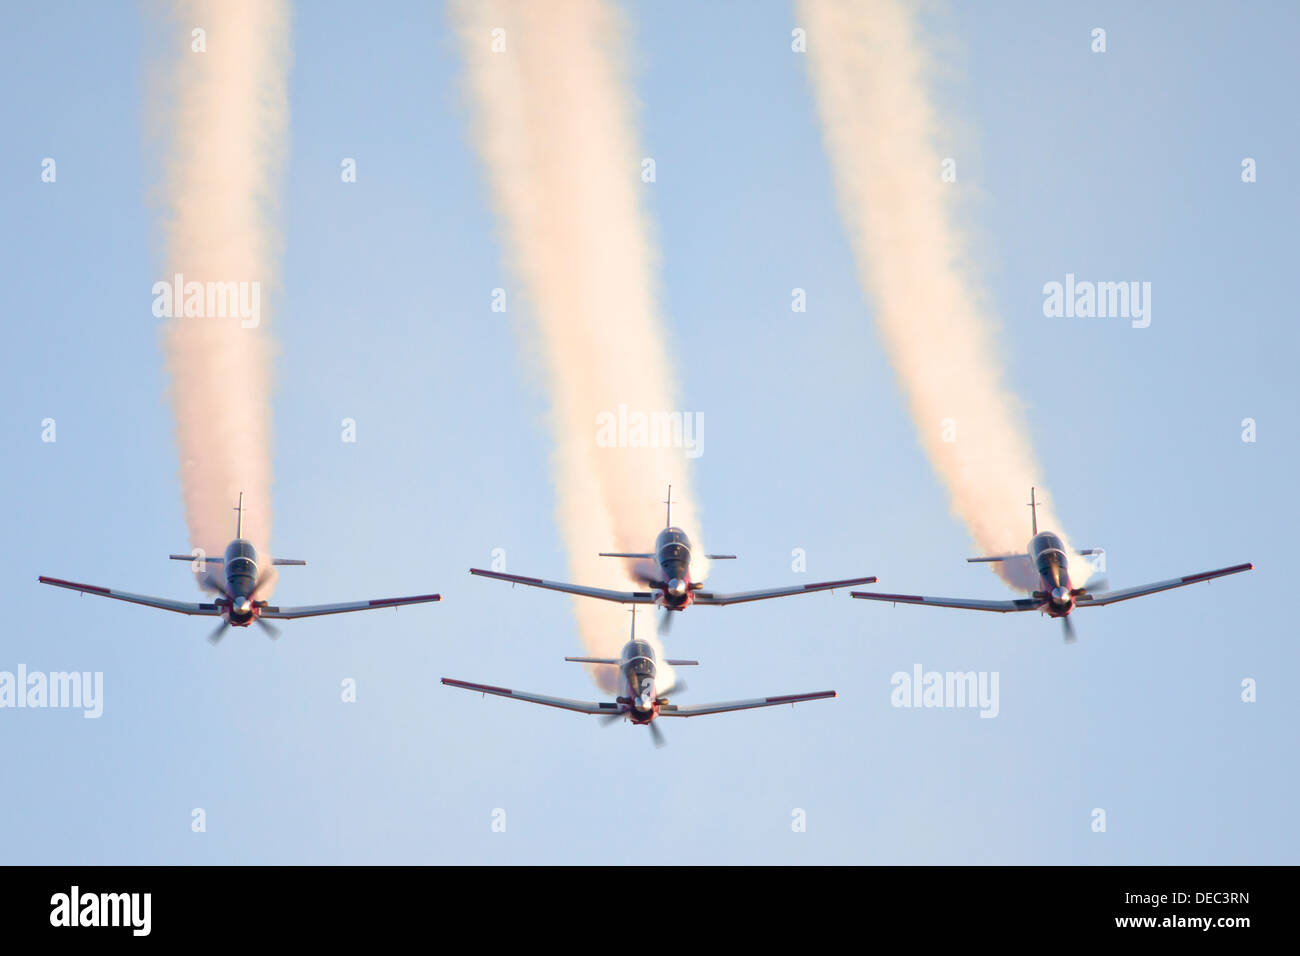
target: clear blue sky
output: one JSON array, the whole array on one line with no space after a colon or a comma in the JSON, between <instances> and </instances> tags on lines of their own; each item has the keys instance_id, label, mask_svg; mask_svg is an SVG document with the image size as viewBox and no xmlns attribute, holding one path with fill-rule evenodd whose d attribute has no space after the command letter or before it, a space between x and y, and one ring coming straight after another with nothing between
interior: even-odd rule
<instances>
[{"instance_id":1,"label":"clear blue sky","mask_svg":"<svg viewBox=\"0 0 1300 956\"><path fill-rule=\"evenodd\" d=\"M145 35L137 6L51 3L5 8L0 36L0 199L6 302L3 390L5 546L0 554L6 620L0 669L104 671L104 714L0 710L0 749L6 756L0 859L9 862L998 862L1091 863L1296 862L1294 541L1297 444L1295 225L1300 218L1297 14L1288 4L989 4L940 10L961 188L978 192L979 261L1002 325L999 342L1057 505L1076 544L1106 547L1112 585L1123 586L1251 560L1255 573L1078 615L1079 644L1064 647L1055 621L859 603L840 593L684 614L667 646L704 662L690 678L693 701L837 688L840 700L665 724L670 746L656 752L644 730L439 687L441 675L590 699L598 692L563 655L580 651L567 598L469 578L501 546L516 572L560 577L566 564L553 518L543 395L490 291L510 284L458 88L460 67L442 11L405 5L301 4L295 13L290 160L285 188L285 304L276 322L275 457L276 551L310 561L283 573L276 597L286 605L441 590L442 605L287 623L277 644L250 629L209 647L205 622L39 587L41 573L178 598L195 594L189 575L165 555L187 545L151 286L159 269L140 110ZM711 549L740 554L711 578L720 590L876 572L884 589L1001 598L995 577L962 561L971 547L919 449L857 283L802 60L788 48L795 15L785 3L631 4L644 149L658 164L646 198L662 248L662 305L686 408L706 415L706 446L694 472ZM1041 287L1067 274L1153 282L1153 325L1043 318ZM1000 716L891 708L890 674L913 667L1000 673ZM357 158L359 183L339 182L341 158ZM1089 52L1092 27L1108 29L1108 53ZM808 313L789 311L794 286L808 289ZM808 552L808 577L790 571L794 547ZM58 183L39 182L45 156L58 160ZM357 444L340 442L341 418L357 420ZM1239 701L1243 678L1258 680L1258 703ZM1240 183L1245 156L1258 160L1258 183ZM57 419L57 443L40 442L43 418ZM340 702L342 679L357 680L358 702ZM1107 833L1089 829L1092 808L1107 810ZM1258 442L1240 441L1244 417L1258 421ZM190 832L194 807L207 811L207 833ZM807 833L791 832L793 809L807 811ZM506 833L490 831L494 808L506 810Z\"/></svg>"}]
</instances>

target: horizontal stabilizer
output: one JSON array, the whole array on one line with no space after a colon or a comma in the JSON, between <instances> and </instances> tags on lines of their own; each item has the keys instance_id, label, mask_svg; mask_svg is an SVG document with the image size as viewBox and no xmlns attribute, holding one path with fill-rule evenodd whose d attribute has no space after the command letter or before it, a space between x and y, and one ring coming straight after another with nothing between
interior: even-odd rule
<instances>
[{"instance_id":1,"label":"horizontal stabilizer","mask_svg":"<svg viewBox=\"0 0 1300 956\"><path fill-rule=\"evenodd\" d=\"M1028 560L1029 554L1006 554L1008 555L987 556L967 558L967 563L973 563L998 562L1010 560Z\"/></svg>"},{"instance_id":2,"label":"horizontal stabilizer","mask_svg":"<svg viewBox=\"0 0 1300 956\"><path fill-rule=\"evenodd\" d=\"M275 558L271 563L276 566L305 566L307 561L299 559ZM170 554L168 559L189 562L200 560L198 556L191 554ZM206 556L201 559L208 564L223 564L225 558Z\"/></svg>"},{"instance_id":3,"label":"horizontal stabilizer","mask_svg":"<svg viewBox=\"0 0 1300 956\"><path fill-rule=\"evenodd\" d=\"M738 557L734 554L709 554L705 557L711 560L733 560Z\"/></svg>"},{"instance_id":4,"label":"horizontal stabilizer","mask_svg":"<svg viewBox=\"0 0 1300 956\"><path fill-rule=\"evenodd\" d=\"M655 556L650 553L608 553L602 552L597 555L604 557L626 558L649 559Z\"/></svg>"},{"instance_id":5,"label":"horizontal stabilizer","mask_svg":"<svg viewBox=\"0 0 1300 956\"><path fill-rule=\"evenodd\" d=\"M666 659L665 663L671 666L698 666L700 661L694 660L672 659Z\"/></svg>"},{"instance_id":6,"label":"horizontal stabilizer","mask_svg":"<svg viewBox=\"0 0 1300 956\"><path fill-rule=\"evenodd\" d=\"M1103 554L1106 552L1101 548L1093 548L1089 549L1078 549L1073 553L1080 555L1088 555Z\"/></svg>"},{"instance_id":7,"label":"horizontal stabilizer","mask_svg":"<svg viewBox=\"0 0 1300 956\"><path fill-rule=\"evenodd\" d=\"M611 665L616 665L619 663L617 659L567 656L563 659L568 662L574 662L590 664Z\"/></svg>"}]
</instances>

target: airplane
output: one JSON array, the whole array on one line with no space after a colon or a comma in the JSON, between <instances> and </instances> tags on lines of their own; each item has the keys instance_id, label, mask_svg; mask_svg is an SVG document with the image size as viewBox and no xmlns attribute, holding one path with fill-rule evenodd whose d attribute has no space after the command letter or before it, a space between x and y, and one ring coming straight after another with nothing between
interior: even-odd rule
<instances>
[{"instance_id":1,"label":"airplane","mask_svg":"<svg viewBox=\"0 0 1300 956\"><path fill-rule=\"evenodd\" d=\"M656 684L657 660L652 644L635 638L635 611L634 607L631 638L623 648L619 658L565 657L565 661L618 667L623 681L623 692L612 702L591 702L548 696L443 677L440 681L443 685L525 701L575 712L602 716L608 725L619 719L629 719L635 725L647 725L655 744L659 748L666 742L655 722L658 717L690 717L837 697L835 690L682 707L669 702L669 697L686 689L684 682L678 681L666 689L659 689ZM698 666L697 660L664 659L669 666Z\"/></svg>"},{"instance_id":2,"label":"airplane","mask_svg":"<svg viewBox=\"0 0 1300 956\"><path fill-rule=\"evenodd\" d=\"M1073 643L1076 639L1070 613L1077 608L1102 606L1254 569L1252 563L1245 563L1219 569L1120 590L1094 590L1091 586L1074 587L1071 581L1066 551L1062 539L1050 532L1040 532L1037 526L1035 489L1031 488L1032 537L1026 549L1027 553L968 558L968 562L1031 561L1039 576L1040 586L1027 598L1005 601L990 601L867 592L850 592L853 598L869 600L998 612L1038 611L1062 620L1065 643ZM1081 555L1104 553L1099 549L1087 549L1074 552Z\"/></svg>"},{"instance_id":3,"label":"airplane","mask_svg":"<svg viewBox=\"0 0 1300 956\"><path fill-rule=\"evenodd\" d=\"M598 556L629 559L652 559L655 563L655 571L641 575L649 591L622 591L578 585L475 568L470 569L471 574L547 589L627 604L654 604L669 612L680 611L693 604L721 606L814 592L877 582L874 576L734 593L721 593L702 590L703 583L692 581L690 576L691 542L683 530L672 525L671 518L671 484L668 488L666 527L657 536L654 553L602 552ZM709 560L735 560L735 554L708 554ZM665 614L662 626L666 630L671 621L671 614Z\"/></svg>"},{"instance_id":4,"label":"airplane","mask_svg":"<svg viewBox=\"0 0 1300 956\"><path fill-rule=\"evenodd\" d=\"M242 519L244 495L241 491L237 507L236 539L228 545L222 558L201 558L190 554L170 554L169 559L223 565L224 581L204 568L201 584L220 595L214 601L201 603L186 602L131 593L44 576L37 578L40 583L189 615L219 616L224 619L208 637L214 645L220 641L228 627L246 627L255 622L272 638L279 637L279 629L270 624L267 619L290 619L440 601L439 593L396 598L296 607L278 607L258 598L258 592L270 581L270 576L258 573L258 556L253 544L242 537ZM305 566L305 560L276 558L269 563L275 566Z\"/></svg>"}]
</instances>

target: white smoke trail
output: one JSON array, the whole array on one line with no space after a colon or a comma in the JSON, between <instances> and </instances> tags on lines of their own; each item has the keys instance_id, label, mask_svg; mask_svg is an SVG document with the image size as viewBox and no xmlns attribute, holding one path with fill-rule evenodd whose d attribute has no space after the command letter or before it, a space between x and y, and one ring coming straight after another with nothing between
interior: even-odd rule
<instances>
[{"instance_id":1,"label":"white smoke trail","mask_svg":"<svg viewBox=\"0 0 1300 956\"><path fill-rule=\"evenodd\" d=\"M275 222L288 116L286 86L289 63L289 8L283 0L178 0L150 4L165 52L152 70L147 113L164 155L162 190L166 286L183 276L185 298L197 291L200 315L187 314L178 300L164 326L163 341L175 417L181 481L191 545L218 556L235 533L234 506L241 491L246 493L244 533L266 557L271 533L270 388L272 346L267 327L267 303L277 281L280 241ZM256 312L224 309L205 290L235 282L245 305L257 304Z\"/></svg>"},{"instance_id":2,"label":"white smoke trail","mask_svg":"<svg viewBox=\"0 0 1300 956\"><path fill-rule=\"evenodd\" d=\"M561 3L455 0L449 6L461 40L474 112L474 130L504 234L507 258L521 282L536 325L534 341L549 394L557 520L567 548L569 571L574 580L609 586L641 588L629 565L597 557L599 551L646 551L663 520L666 485L673 484L674 522L684 527L702 553L683 452L680 448L614 448L597 446L597 417L616 413L621 404L644 413L674 411L674 387L653 288L655 258L643 209L633 112L622 65L627 59L620 16L602 0L567 0ZM628 614L607 603L579 598L573 602L582 640L592 656L615 656L628 635ZM637 636L653 634L653 615L642 612ZM604 689L613 690L611 668L592 672ZM702 555L692 570L704 575Z\"/></svg>"},{"instance_id":3,"label":"white smoke trail","mask_svg":"<svg viewBox=\"0 0 1300 956\"><path fill-rule=\"evenodd\" d=\"M955 185L940 181L942 155L936 147L939 118L926 90L931 70L909 9L897 0L801 0L797 9L807 32L807 58L839 198L864 290L868 290L885 348L899 379L924 449L950 491L952 508L985 554L1021 552L1031 530L1026 503L1031 485L1043 486L1017 400L1005 387L993 337L994 324L981 305L984 295L969 261L965 242L954 222ZM991 564L1015 588L1032 588L1038 581L1016 562ZM1039 509L1039 527L1062 533L1049 501Z\"/></svg>"}]
</instances>

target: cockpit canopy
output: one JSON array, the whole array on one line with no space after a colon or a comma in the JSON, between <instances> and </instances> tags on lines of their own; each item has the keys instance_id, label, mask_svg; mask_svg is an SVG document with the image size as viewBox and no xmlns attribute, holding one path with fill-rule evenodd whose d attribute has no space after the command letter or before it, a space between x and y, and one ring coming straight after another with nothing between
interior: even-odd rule
<instances>
[{"instance_id":1,"label":"cockpit canopy","mask_svg":"<svg viewBox=\"0 0 1300 956\"><path fill-rule=\"evenodd\" d=\"M225 552L225 571L228 580L243 576L255 581L257 577L257 553L253 545L245 539L236 539L229 544Z\"/></svg>"},{"instance_id":2,"label":"cockpit canopy","mask_svg":"<svg viewBox=\"0 0 1300 956\"><path fill-rule=\"evenodd\" d=\"M630 667L634 674L640 677L655 677L655 654L653 648L648 642L634 641L626 645L623 652L623 663L625 667Z\"/></svg>"},{"instance_id":3,"label":"cockpit canopy","mask_svg":"<svg viewBox=\"0 0 1300 956\"><path fill-rule=\"evenodd\" d=\"M1030 543L1030 553L1035 556L1045 550L1053 550L1064 551L1064 545L1061 539L1055 534L1048 532L1037 534Z\"/></svg>"},{"instance_id":4,"label":"cockpit canopy","mask_svg":"<svg viewBox=\"0 0 1300 956\"><path fill-rule=\"evenodd\" d=\"M253 545L247 539L236 539L229 544L225 552L225 560L228 562L240 557L246 557L256 563L257 557L257 553Z\"/></svg>"},{"instance_id":5,"label":"cockpit canopy","mask_svg":"<svg viewBox=\"0 0 1300 956\"><path fill-rule=\"evenodd\" d=\"M687 535L680 528L670 527L660 533L656 541L656 560L662 565L674 562L689 563L690 559L691 544Z\"/></svg>"},{"instance_id":6,"label":"cockpit canopy","mask_svg":"<svg viewBox=\"0 0 1300 956\"><path fill-rule=\"evenodd\" d=\"M1057 585L1062 584L1062 576L1066 561L1063 543L1059 537L1050 533L1040 533L1031 542L1031 549L1039 575Z\"/></svg>"}]
</instances>

